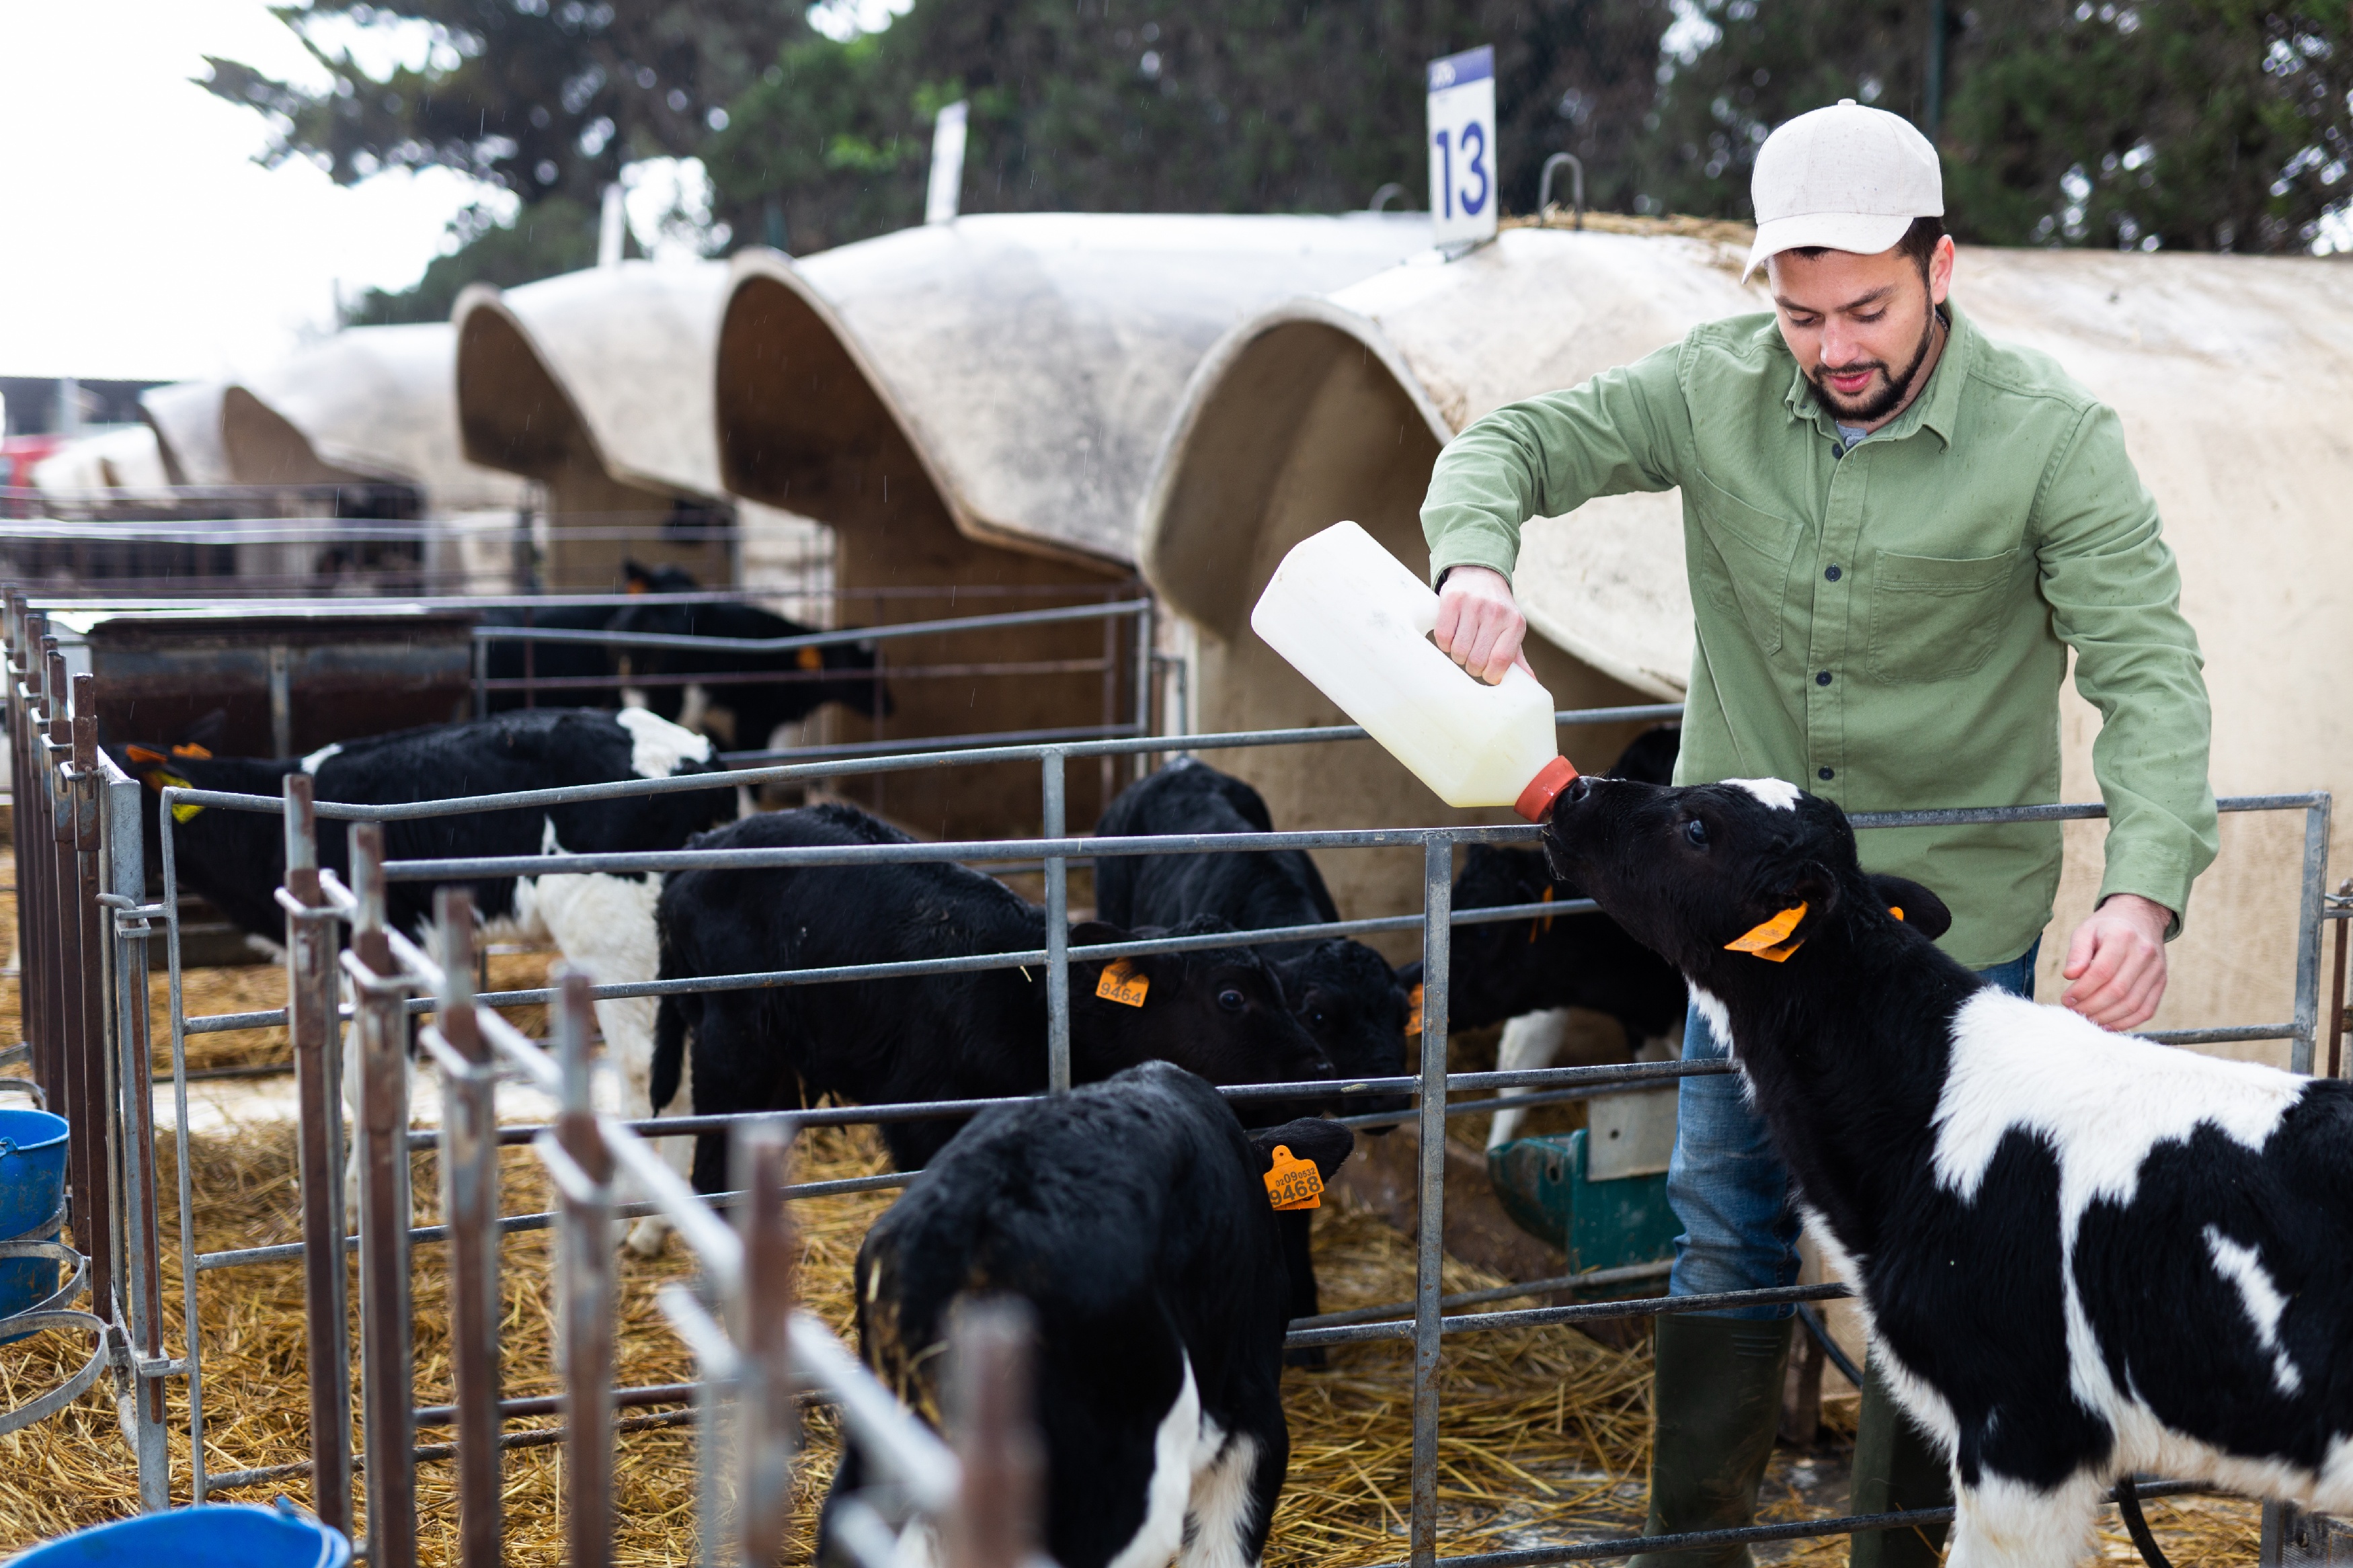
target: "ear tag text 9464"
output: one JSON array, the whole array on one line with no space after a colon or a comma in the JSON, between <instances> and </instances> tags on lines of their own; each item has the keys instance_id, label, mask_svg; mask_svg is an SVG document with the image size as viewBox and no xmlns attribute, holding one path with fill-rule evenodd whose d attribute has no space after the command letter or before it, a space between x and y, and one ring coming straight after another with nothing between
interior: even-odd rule
<instances>
[{"instance_id":1,"label":"ear tag text 9464","mask_svg":"<svg viewBox=\"0 0 2353 1568\"><path fill-rule=\"evenodd\" d=\"M1139 1008L1145 1005L1149 984L1149 975L1137 970L1131 960L1120 960L1105 966L1100 976L1095 993L1098 997Z\"/></svg>"},{"instance_id":2,"label":"ear tag text 9464","mask_svg":"<svg viewBox=\"0 0 2353 1568\"><path fill-rule=\"evenodd\" d=\"M1314 1163L1294 1156L1287 1146L1278 1145L1272 1151L1272 1163L1263 1178L1273 1210L1282 1211L1319 1208L1324 1184Z\"/></svg>"},{"instance_id":3,"label":"ear tag text 9464","mask_svg":"<svg viewBox=\"0 0 2353 1568\"><path fill-rule=\"evenodd\" d=\"M1725 946L1726 951L1746 952L1776 963L1784 962L1802 945L1802 939L1792 940L1791 935L1807 912L1809 905L1802 901L1751 929Z\"/></svg>"}]
</instances>

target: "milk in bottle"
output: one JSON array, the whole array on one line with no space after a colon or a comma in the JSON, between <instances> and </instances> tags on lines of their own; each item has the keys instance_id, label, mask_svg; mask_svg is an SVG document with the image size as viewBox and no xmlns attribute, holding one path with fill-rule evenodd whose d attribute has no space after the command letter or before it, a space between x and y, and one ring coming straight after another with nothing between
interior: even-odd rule
<instances>
[{"instance_id":1,"label":"milk in bottle","mask_svg":"<svg viewBox=\"0 0 2353 1568\"><path fill-rule=\"evenodd\" d=\"M1430 640L1439 610L1438 595L1353 521L1342 521L1300 542L1283 559L1250 616L1253 631L1450 805L1459 807L1511 805L1530 821L1542 821L1555 796L1577 774L1556 750L1553 698L1526 670L1516 666L1493 686L1469 675Z\"/></svg>"}]
</instances>

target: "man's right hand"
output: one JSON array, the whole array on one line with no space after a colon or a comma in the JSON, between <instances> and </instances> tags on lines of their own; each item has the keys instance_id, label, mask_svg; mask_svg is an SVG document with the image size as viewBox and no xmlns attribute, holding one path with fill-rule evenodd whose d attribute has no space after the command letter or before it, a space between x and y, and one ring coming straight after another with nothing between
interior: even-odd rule
<instances>
[{"instance_id":1,"label":"man's right hand","mask_svg":"<svg viewBox=\"0 0 2353 1568\"><path fill-rule=\"evenodd\" d=\"M1473 676L1493 684L1500 683L1514 663L1525 664L1521 653L1526 627L1507 580L1491 568L1461 564L1449 571L1440 593L1440 606L1433 636L1437 646Z\"/></svg>"}]
</instances>

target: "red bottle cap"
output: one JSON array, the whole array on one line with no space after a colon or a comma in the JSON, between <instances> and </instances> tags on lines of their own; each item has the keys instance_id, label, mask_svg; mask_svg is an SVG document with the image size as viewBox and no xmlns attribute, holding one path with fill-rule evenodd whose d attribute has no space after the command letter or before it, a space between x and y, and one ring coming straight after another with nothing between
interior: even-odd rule
<instances>
[{"instance_id":1,"label":"red bottle cap","mask_svg":"<svg viewBox=\"0 0 2353 1568\"><path fill-rule=\"evenodd\" d=\"M1559 793L1578 776L1577 769L1566 758L1556 756L1546 764L1524 789L1514 805L1514 810L1525 820L1541 824Z\"/></svg>"}]
</instances>

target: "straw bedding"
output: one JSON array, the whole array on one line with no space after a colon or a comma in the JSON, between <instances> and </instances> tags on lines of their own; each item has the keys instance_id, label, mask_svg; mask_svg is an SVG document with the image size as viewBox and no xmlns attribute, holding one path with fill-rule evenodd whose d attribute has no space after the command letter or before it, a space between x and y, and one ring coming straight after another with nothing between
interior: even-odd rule
<instances>
[{"instance_id":1,"label":"straw bedding","mask_svg":"<svg viewBox=\"0 0 2353 1568\"><path fill-rule=\"evenodd\" d=\"M1613 1351L1571 1330L1542 1330L1450 1338L1442 1373L1441 1550L1451 1553L1616 1534L1640 1525L1648 1443L1648 1347ZM1410 1449L1409 1351L1397 1342L1335 1348L1329 1370L1285 1374L1293 1458L1268 1555L1275 1568L1351 1568L1403 1558ZM216 1471L308 1459L300 1264L290 1263L207 1274L202 1297L207 1464ZM136 1480L104 1385L56 1419L0 1440L0 1555L59 1531L133 1511ZM297 1238L291 1126L265 1121L192 1141L199 1251ZM694 1428L684 1426L624 1433L617 1459L618 1562L635 1565L690 1561L694 1542ZM1326 1310L1398 1300L1411 1295L1412 1244L1377 1215L1330 1202L1317 1219L1315 1247ZM501 1342L506 1394L551 1394L549 1267L552 1232L508 1238ZM847 1335L849 1268L860 1237L892 1197L882 1192L797 1203L804 1301ZM677 1244L651 1264L623 1254L618 1382L624 1385L689 1380L694 1369L653 1303L655 1287L691 1270ZM2232 1500L2191 1499L2150 1504L2151 1524L2180 1568L2251 1560L2255 1547L2255 1509ZM560 1449L511 1450L504 1461L507 1542L514 1563L561 1559ZM450 1399L442 1249L422 1246L415 1273L417 1402ZM76 1336L47 1335L0 1349L0 1405L16 1405L58 1381L84 1354ZM1778 1455L1766 1490L1769 1519L1838 1510L1844 1489L1804 1485L1817 1468L1837 1468L1839 1438L1818 1456ZM881 1171L881 1149L868 1130L809 1132L796 1152L801 1180ZM797 1514L783 1562L808 1562L815 1510L830 1473L835 1433L823 1411L811 1414ZM455 1560L454 1466L428 1461L418 1466L420 1548L428 1564ZM187 987L193 1011L275 1005L283 990L276 970L193 973ZM174 1148L163 1143L168 1347L183 1342ZM547 1208L549 1185L529 1150L505 1152L501 1206L509 1213ZM174 1381L169 1397L176 1499L187 1497L186 1383ZM268 1060L283 1052L282 1032L258 1031L249 1042L214 1037L223 1058ZM1760 1553L1767 1561L1842 1562L1846 1543L1831 1539ZM546 960L525 955L501 962L499 984L533 984ZM310 1496L299 1476L230 1495L250 1500ZM420 1210L438 1209L433 1160L418 1157ZM1501 1282L1450 1262L1449 1291ZM13 1039L16 985L0 987L0 1033ZM2131 1558L2121 1531L2110 1531L2106 1556ZM552 1420L511 1422L509 1431L554 1425ZM448 1429L427 1429L421 1442L448 1441Z\"/></svg>"}]
</instances>

